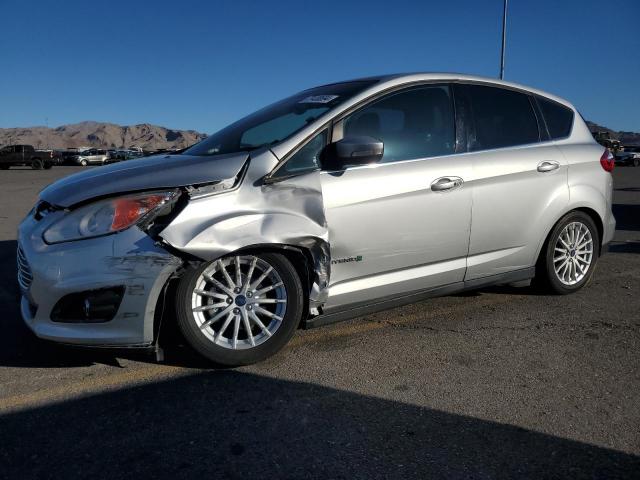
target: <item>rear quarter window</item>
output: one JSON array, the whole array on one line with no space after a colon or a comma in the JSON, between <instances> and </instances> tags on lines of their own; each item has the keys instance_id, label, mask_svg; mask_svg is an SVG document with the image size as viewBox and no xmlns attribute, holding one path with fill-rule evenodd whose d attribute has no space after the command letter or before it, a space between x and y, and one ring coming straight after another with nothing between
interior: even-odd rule
<instances>
[{"instance_id":1,"label":"rear quarter window","mask_svg":"<svg viewBox=\"0 0 640 480\"><path fill-rule=\"evenodd\" d=\"M547 128L552 139L556 139L569 136L573 125L574 115L573 111L569 108L554 101L541 97L537 97L538 104L547 124Z\"/></svg>"}]
</instances>

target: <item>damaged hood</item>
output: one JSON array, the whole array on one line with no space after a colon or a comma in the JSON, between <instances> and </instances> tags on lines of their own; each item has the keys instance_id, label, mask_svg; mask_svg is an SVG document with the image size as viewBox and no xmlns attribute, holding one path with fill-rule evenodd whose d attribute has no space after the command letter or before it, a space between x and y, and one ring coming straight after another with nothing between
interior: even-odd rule
<instances>
[{"instance_id":1,"label":"damaged hood","mask_svg":"<svg viewBox=\"0 0 640 480\"><path fill-rule=\"evenodd\" d=\"M92 169L66 177L50 185L40 192L40 198L53 205L67 207L98 197L102 197L127 192L179 187L210 183L234 178L239 173L249 156L245 151L233 154L213 156L161 155L140 159L131 160Z\"/></svg>"}]
</instances>

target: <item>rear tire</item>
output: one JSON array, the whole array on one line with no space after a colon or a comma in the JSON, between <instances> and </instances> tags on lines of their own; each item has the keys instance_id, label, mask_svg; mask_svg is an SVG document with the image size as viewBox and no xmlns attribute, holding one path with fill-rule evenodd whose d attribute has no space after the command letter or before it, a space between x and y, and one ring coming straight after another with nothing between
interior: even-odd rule
<instances>
[{"instance_id":1,"label":"rear tire","mask_svg":"<svg viewBox=\"0 0 640 480\"><path fill-rule=\"evenodd\" d=\"M187 271L180 280L177 291L176 311L177 323L188 344L203 356L217 365L226 366L236 366L252 364L263 360L275 354L287 343L300 323L304 302L302 285L294 267L283 255L274 253L231 255Z\"/></svg>"},{"instance_id":2,"label":"rear tire","mask_svg":"<svg viewBox=\"0 0 640 480\"><path fill-rule=\"evenodd\" d=\"M33 160L32 158L31 168L34 170L39 170L43 169L44 165L43 161L42 160L38 158L34 158Z\"/></svg>"},{"instance_id":3,"label":"rear tire","mask_svg":"<svg viewBox=\"0 0 640 480\"><path fill-rule=\"evenodd\" d=\"M587 284L591 280L599 256L600 240L597 228L591 217L582 211L573 211L566 215L556 223L540 255L537 267L536 278L538 284L554 293L563 295L575 292Z\"/></svg>"}]
</instances>

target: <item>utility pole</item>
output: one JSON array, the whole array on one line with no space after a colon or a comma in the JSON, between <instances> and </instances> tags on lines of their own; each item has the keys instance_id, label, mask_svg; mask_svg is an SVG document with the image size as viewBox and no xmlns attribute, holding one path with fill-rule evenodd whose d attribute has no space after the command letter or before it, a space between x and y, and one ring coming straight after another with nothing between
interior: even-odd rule
<instances>
[{"instance_id":1,"label":"utility pole","mask_svg":"<svg viewBox=\"0 0 640 480\"><path fill-rule=\"evenodd\" d=\"M500 80L504 79L505 52L506 44L506 32L507 20L508 0L504 0L503 12L502 33L502 46L501 51L500 74Z\"/></svg>"}]
</instances>

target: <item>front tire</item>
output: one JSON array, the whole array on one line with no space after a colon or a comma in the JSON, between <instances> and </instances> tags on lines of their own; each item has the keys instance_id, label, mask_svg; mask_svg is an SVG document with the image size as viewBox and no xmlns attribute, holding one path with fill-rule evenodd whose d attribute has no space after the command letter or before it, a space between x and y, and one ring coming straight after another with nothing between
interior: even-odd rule
<instances>
[{"instance_id":1,"label":"front tire","mask_svg":"<svg viewBox=\"0 0 640 480\"><path fill-rule=\"evenodd\" d=\"M633 162L633 166L636 167L640 166L640 158L634 158L632 164Z\"/></svg>"},{"instance_id":2,"label":"front tire","mask_svg":"<svg viewBox=\"0 0 640 480\"><path fill-rule=\"evenodd\" d=\"M85 160L81 160L80 163L81 166L87 166L88 164L89 163Z\"/></svg>"},{"instance_id":3,"label":"front tire","mask_svg":"<svg viewBox=\"0 0 640 480\"><path fill-rule=\"evenodd\" d=\"M177 291L177 323L186 340L197 352L218 365L229 366L247 365L261 361L273 355L287 343L300 323L304 304L302 285L294 267L283 255L274 253L227 256L187 271L180 280Z\"/></svg>"},{"instance_id":4,"label":"front tire","mask_svg":"<svg viewBox=\"0 0 640 480\"><path fill-rule=\"evenodd\" d=\"M32 160L31 167L34 170L39 170L43 169L44 165L44 164L41 159L37 158L36 158Z\"/></svg>"},{"instance_id":5,"label":"front tire","mask_svg":"<svg viewBox=\"0 0 640 480\"><path fill-rule=\"evenodd\" d=\"M567 214L555 225L548 239L540 258L536 275L543 285L556 294L568 294L579 290L589 282L594 272L598 257L600 242L599 234L595 224L591 217L583 212L575 211Z\"/></svg>"}]
</instances>

